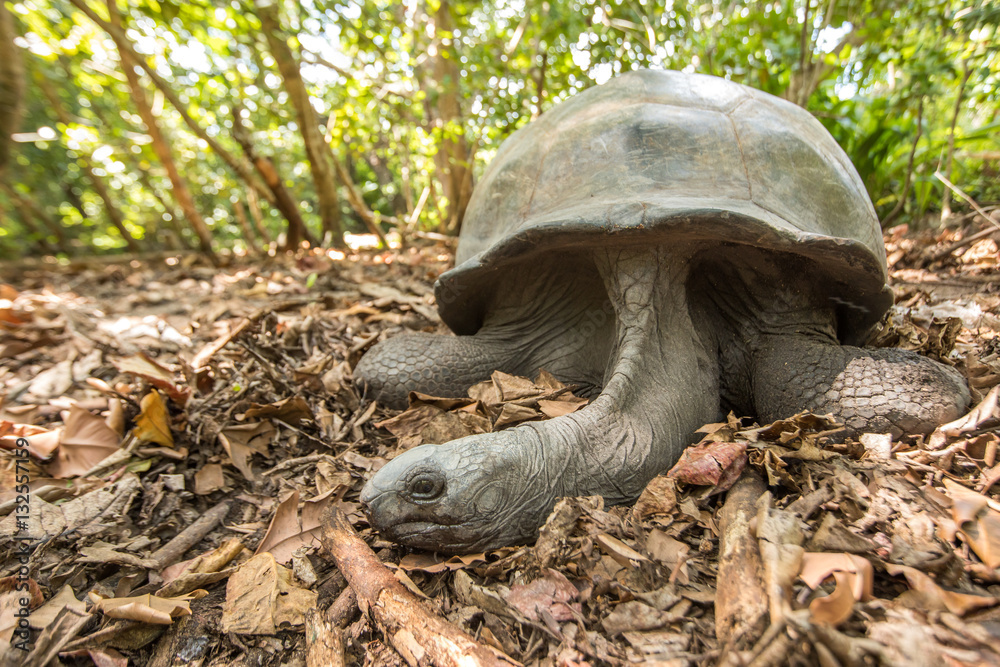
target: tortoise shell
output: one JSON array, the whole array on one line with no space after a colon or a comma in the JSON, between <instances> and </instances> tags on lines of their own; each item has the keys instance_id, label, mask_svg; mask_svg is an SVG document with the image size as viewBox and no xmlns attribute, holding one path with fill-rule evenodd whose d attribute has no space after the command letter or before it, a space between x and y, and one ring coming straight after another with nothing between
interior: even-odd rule
<instances>
[{"instance_id":1,"label":"tortoise shell","mask_svg":"<svg viewBox=\"0 0 1000 667\"><path fill-rule=\"evenodd\" d=\"M801 279L825 282L838 314L838 335L845 344L862 343L893 301L886 285L886 256L878 219L862 182L849 159L825 128L804 109L771 95L716 77L672 71L642 70L628 73L572 97L517 131L504 142L475 189L464 220L454 268L440 277L435 290L441 317L457 334L472 334L480 328L494 290L503 288L506 271L528 271L565 253L585 253L588 247L616 244L661 243L687 247L691 241L707 244L742 244L811 259L812 272Z\"/></svg>"}]
</instances>

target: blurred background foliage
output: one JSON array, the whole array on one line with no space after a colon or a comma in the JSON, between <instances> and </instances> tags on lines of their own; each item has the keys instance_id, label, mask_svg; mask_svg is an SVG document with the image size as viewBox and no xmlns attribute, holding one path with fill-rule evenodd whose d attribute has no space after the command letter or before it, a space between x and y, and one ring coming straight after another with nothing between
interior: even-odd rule
<instances>
[{"instance_id":1,"label":"blurred background foliage","mask_svg":"<svg viewBox=\"0 0 1000 667\"><path fill-rule=\"evenodd\" d=\"M0 5L0 130L14 138L0 159L0 259L52 253L70 255L199 247L205 251L255 248L270 242L342 244L341 231L457 234L475 180L505 137L562 99L623 71L641 67L671 68L723 76L791 100L814 113L848 152L864 180L884 224L939 225L960 222L968 206L943 184L948 181L985 206L1000 199L1000 36L1000 4L995 0L718 0L482 0L303 0L20 0Z\"/></svg>"}]
</instances>

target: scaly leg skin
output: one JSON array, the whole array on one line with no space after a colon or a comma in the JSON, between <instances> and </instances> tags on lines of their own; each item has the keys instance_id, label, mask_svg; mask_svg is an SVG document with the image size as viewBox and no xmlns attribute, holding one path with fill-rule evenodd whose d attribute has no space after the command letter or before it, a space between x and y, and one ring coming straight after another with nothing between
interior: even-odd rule
<instances>
[{"instance_id":1,"label":"scaly leg skin","mask_svg":"<svg viewBox=\"0 0 1000 667\"><path fill-rule=\"evenodd\" d=\"M800 335L786 334L767 336L755 353L752 382L753 396L758 417L767 423L805 409L820 414L831 413L845 424L850 432L891 433L895 436L929 432L939 425L959 417L968 406L970 395L963 378L954 369L912 352L896 349L865 349L822 342Z\"/></svg>"},{"instance_id":2,"label":"scaly leg skin","mask_svg":"<svg viewBox=\"0 0 1000 667\"><path fill-rule=\"evenodd\" d=\"M588 389L600 386L606 363L615 339L612 309L601 279L592 265L566 264L554 260L550 272L540 275L511 266L510 284L492 299L487 320L476 334L469 336L414 334L396 336L377 344L361 360L355 369L355 379L368 396L392 408L405 409L409 390L445 397L464 397L469 387L490 377L494 370L533 377L543 368L564 382Z\"/></svg>"},{"instance_id":3,"label":"scaly leg skin","mask_svg":"<svg viewBox=\"0 0 1000 667\"><path fill-rule=\"evenodd\" d=\"M650 479L672 465L691 441L694 430L718 416L718 359L690 319L685 282L687 266L664 248L599 251L595 260L615 309L616 343L602 393L583 410L547 421L528 423L500 432L467 437L440 445L424 445L402 453L380 469L361 492L372 525L388 538L410 546L459 553L489 549L532 539L560 496L602 495L608 503L634 502Z\"/></svg>"},{"instance_id":4,"label":"scaly leg skin","mask_svg":"<svg viewBox=\"0 0 1000 667\"><path fill-rule=\"evenodd\" d=\"M370 397L391 408L402 409L406 407L409 390L436 396L449 397L463 397L470 386L490 377L493 370L503 370L513 367L517 350L512 343L474 336L457 336L416 333L397 336L379 343L360 360L354 371L354 378Z\"/></svg>"}]
</instances>

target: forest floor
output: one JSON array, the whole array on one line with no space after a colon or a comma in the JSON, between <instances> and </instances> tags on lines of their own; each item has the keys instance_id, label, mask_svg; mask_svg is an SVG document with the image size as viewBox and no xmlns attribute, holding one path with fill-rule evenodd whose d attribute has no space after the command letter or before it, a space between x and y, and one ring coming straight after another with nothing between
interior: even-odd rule
<instances>
[{"instance_id":1,"label":"forest floor","mask_svg":"<svg viewBox=\"0 0 1000 667\"><path fill-rule=\"evenodd\" d=\"M404 330L444 331L433 306L432 283L453 261L445 245L342 256L318 254L213 269L194 257L0 271L0 664L45 665L393 665L427 663L449 641L512 665L700 664L807 665L1000 665L1000 414L995 387L1000 383L1000 277L997 244L989 238L948 251L962 233L912 234L899 227L886 237L897 304L878 341L914 349L952 364L970 380L975 411L929 436L838 438L830 420L805 414L764 428L737 418L703 428L704 441L672 474L656 478L635 507L605 507L597 497L561 500L535 545L452 558L397 547L371 531L357 495L370 474L405 448L570 412L585 403L547 376L529 380L497 374L464 402L417 397L403 414L367 401L353 386L350 370L373 342ZM339 569L328 546L365 556L348 523L390 569L343 558Z\"/></svg>"}]
</instances>

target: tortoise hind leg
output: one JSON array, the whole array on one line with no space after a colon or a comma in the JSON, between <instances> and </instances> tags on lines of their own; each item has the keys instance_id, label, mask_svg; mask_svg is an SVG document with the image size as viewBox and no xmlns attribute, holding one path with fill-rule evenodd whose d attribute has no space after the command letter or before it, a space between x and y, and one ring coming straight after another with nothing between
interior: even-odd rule
<instances>
[{"instance_id":1,"label":"tortoise hind leg","mask_svg":"<svg viewBox=\"0 0 1000 667\"><path fill-rule=\"evenodd\" d=\"M758 417L766 421L787 417L804 409L821 414L831 413L854 432L925 433L961 415L969 403L970 395L963 378L954 369L912 352L896 349L874 349L843 346L795 334L767 335L753 355L752 376L752 396Z\"/></svg>"}]
</instances>

